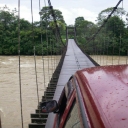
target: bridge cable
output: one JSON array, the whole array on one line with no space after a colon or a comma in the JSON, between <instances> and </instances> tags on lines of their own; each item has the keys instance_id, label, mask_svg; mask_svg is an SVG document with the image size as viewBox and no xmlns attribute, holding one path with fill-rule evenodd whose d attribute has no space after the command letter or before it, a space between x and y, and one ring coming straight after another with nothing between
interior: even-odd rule
<instances>
[{"instance_id":1,"label":"bridge cable","mask_svg":"<svg viewBox=\"0 0 128 128\"><path fill-rule=\"evenodd\" d=\"M24 128L23 120L23 116L22 103L22 94L21 81L21 74L20 61L20 0L18 0L18 49L19 63L19 81L20 95L20 105L21 109L20 107L21 111L21 120L22 128Z\"/></svg>"},{"instance_id":2,"label":"bridge cable","mask_svg":"<svg viewBox=\"0 0 128 128\"><path fill-rule=\"evenodd\" d=\"M54 34L56 43L54 43L54 47L56 48L55 51L56 57L58 54L57 49L59 40L58 42L58 39L57 32L55 28L54 30L55 36ZM55 66L57 66L57 56L55 59Z\"/></svg>"},{"instance_id":3,"label":"bridge cable","mask_svg":"<svg viewBox=\"0 0 128 128\"><path fill-rule=\"evenodd\" d=\"M97 44L96 42L96 54L97 58L96 56L96 61L97 63L99 59L98 52L98 48L99 40ZM99 38L98 36L97 38Z\"/></svg>"},{"instance_id":4,"label":"bridge cable","mask_svg":"<svg viewBox=\"0 0 128 128\"><path fill-rule=\"evenodd\" d=\"M113 27L113 33L112 46L112 65L114 64L113 60L114 62L114 54L115 48L114 44L115 40L115 20L114 18Z\"/></svg>"},{"instance_id":5,"label":"bridge cable","mask_svg":"<svg viewBox=\"0 0 128 128\"><path fill-rule=\"evenodd\" d=\"M89 41L93 40L96 36L101 30L103 26L105 26L106 22L109 20L110 17L111 17L111 15L114 13L121 1L123 1L123 0L120 0L116 6L113 8L113 11L110 13L110 15L108 15L107 19L104 21L103 25L98 30L94 35ZM113 45L113 50L112 51L113 52L113 55L112 55L112 65L113 65L113 61L114 61L114 56L113 56L114 55L114 49L115 49L115 46L114 46L115 34L113 38L113 43L112 44ZM105 47L105 44L104 44L105 43L105 40L104 41L102 41L103 56L104 55L104 50L106 49L104 48ZM120 36L119 57L120 57L120 47L121 47L121 36ZM113 28L115 32L115 24L113 25L114 26ZM101 56L100 56L100 62L101 62ZM104 63L104 57L103 57L103 63ZM121 34L120 34L121 35ZM104 43L103 42L104 42ZM108 49L108 48L107 48ZM108 53L108 52L107 53ZM119 62L118 62L119 63Z\"/></svg>"},{"instance_id":6,"label":"bridge cable","mask_svg":"<svg viewBox=\"0 0 128 128\"><path fill-rule=\"evenodd\" d=\"M101 51L101 45L100 48L100 66L101 64L101 58L102 60L101 56L102 52ZM98 44L102 44L102 39L100 37L100 43Z\"/></svg>"},{"instance_id":7,"label":"bridge cable","mask_svg":"<svg viewBox=\"0 0 128 128\"><path fill-rule=\"evenodd\" d=\"M95 39L94 38L92 41L92 58L95 59L95 47L94 49L95 45L94 43Z\"/></svg>"},{"instance_id":8,"label":"bridge cable","mask_svg":"<svg viewBox=\"0 0 128 128\"><path fill-rule=\"evenodd\" d=\"M50 61L49 60L51 59L51 66L52 66L52 74L54 69L55 70L55 68L54 65L52 64L52 54L53 54L51 50L53 50L54 49L54 45L53 45L54 43L51 43L51 38L53 37L51 36L50 28L48 29L47 24L46 24L46 31L48 31L49 30L49 33L50 34L48 38L48 35L47 32L46 32L46 38L47 38L47 56L48 54L51 54L51 57L48 57L48 74L49 74L49 80L50 80L50 68L49 68ZM44 0L45 6L46 7L46 3L45 0ZM46 23L47 23L47 19L46 19ZM56 58L58 58L56 57ZM49 43L49 44L48 44ZM50 46L49 45L50 45ZM49 46L49 47L48 46ZM54 57L55 58L55 57ZM55 59L54 59L55 60Z\"/></svg>"},{"instance_id":9,"label":"bridge cable","mask_svg":"<svg viewBox=\"0 0 128 128\"><path fill-rule=\"evenodd\" d=\"M106 43L107 41L106 46L107 44L106 49L106 56L107 54L106 59L106 64L107 66L108 56L108 51L109 41L109 37L107 35L106 39ZM107 34L107 26L106 28L106 36ZM108 24L108 26L109 26L109 25Z\"/></svg>"},{"instance_id":10,"label":"bridge cable","mask_svg":"<svg viewBox=\"0 0 128 128\"><path fill-rule=\"evenodd\" d=\"M105 37L104 35L103 42L103 64L104 66L104 62L105 52ZM105 34L106 36L106 32L105 30Z\"/></svg>"},{"instance_id":11,"label":"bridge cable","mask_svg":"<svg viewBox=\"0 0 128 128\"><path fill-rule=\"evenodd\" d=\"M38 89L39 91L38 86L37 71L36 60L35 51L36 51L34 37L34 31L33 18L33 1L31 0L31 11L32 25L32 42L34 45L34 56L35 68L36 82L37 90L37 94L38 106L39 108L39 92Z\"/></svg>"},{"instance_id":12,"label":"bridge cable","mask_svg":"<svg viewBox=\"0 0 128 128\"><path fill-rule=\"evenodd\" d=\"M50 82L50 77L49 68L50 70L49 65L49 55L48 57L49 53L49 45L48 32L48 21L46 17L45 22L46 35L47 49L47 58L48 62L47 60L48 64L48 76ZM46 1L44 0L45 7L46 9ZM45 10L45 15L47 15L46 12Z\"/></svg>"},{"instance_id":13,"label":"bridge cable","mask_svg":"<svg viewBox=\"0 0 128 128\"><path fill-rule=\"evenodd\" d=\"M54 57L55 53L55 49L54 44L55 41L52 35L52 29L50 33L51 38L51 42L50 40L51 46L51 53L52 57L51 55L52 64L51 62L52 66L52 75L54 73L55 69L55 55Z\"/></svg>"},{"instance_id":14,"label":"bridge cable","mask_svg":"<svg viewBox=\"0 0 128 128\"><path fill-rule=\"evenodd\" d=\"M97 53L98 49L97 48L97 44L95 43L96 44L95 47L95 54L96 58L95 56L95 61L97 61L98 54Z\"/></svg>"},{"instance_id":15,"label":"bridge cable","mask_svg":"<svg viewBox=\"0 0 128 128\"><path fill-rule=\"evenodd\" d=\"M49 7L51 11L52 16L56 27L57 33L61 42L63 45L64 47L65 45L62 40L59 28L57 23L56 18L53 7L51 4L51 2L52 1L48 0Z\"/></svg>"},{"instance_id":16,"label":"bridge cable","mask_svg":"<svg viewBox=\"0 0 128 128\"><path fill-rule=\"evenodd\" d=\"M41 12L40 0L39 1L39 7L40 21L40 29L41 37L42 51L42 55L43 69L43 77L44 89L46 89L45 80L45 69L44 64L45 66L44 61L44 53L43 49L44 45L43 47L42 34L42 23L41 16L40 12Z\"/></svg>"},{"instance_id":17,"label":"bridge cable","mask_svg":"<svg viewBox=\"0 0 128 128\"><path fill-rule=\"evenodd\" d=\"M50 32L50 35L53 41L55 39L55 41L52 42L50 41L50 44L51 44L51 49L53 52L50 53L53 55L54 54L57 55L58 53L57 53L57 49L56 48L57 48L57 44L58 44L58 37L57 38L56 29L53 29L51 28L51 30L52 31L54 36L52 36L52 33ZM59 63L57 62L57 58L58 58L57 56L53 56L52 62L53 61L53 67L52 67L55 72L55 70L57 66L57 63ZM54 43L56 41L56 43ZM54 38L53 37L54 37Z\"/></svg>"},{"instance_id":18,"label":"bridge cable","mask_svg":"<svg viewBox=\"0 0 128 128\"><path fill-rule=\"evenodd\" d=\"M121 2L122 1L124 0L119 0L119 1L115 7L114 7L112 11L108 16L107 18L100 27L97 31L91 38L88 42L89 42L94 38L96 37L98 33L99 33L106 23L111 16L115 11Z\"/></svg>"},{"instance_id":19,"label":"bridge cable","mask_svg":"<svg viewBox=\"0 0 128 128\"><path fill-rule=\"evenodd\" d=\"M54 54L57 55L57 53L56 50L57 52L56 48L55 43L56 45L55 41L56 41L56 36L55 38L54 36L55 40L53 43L53 45L52 49L54 49ZM56 66L57 68L57 62L56 64L57 56L55 57L54 55L54 70ZM54 35L55 36L55 32Z\"/></svg>"},{"instance_id":20,"label":"bridge cable","mask_svg":"<svg viewBox=\"0 0 128 128\"><path fill-rule=\"evenodd\" d=\"M121 24L120 27L120 35L119 48L119 53L118 64L120 63L120 55L121 49L120 51L121 47L122 37L121 28ZM122 10L123 12L123 0L122 2ZM122 20L122 13L121 14L121 22Z\"/></svg>"},{"instance_id":21,"label":"bridge cable","mask_svg":"<svg viewBox=\"0 0 128 128\"><path fill-rule=\"evenodd\" d=\"M96 60L96 50L95 39L94 40L94 60Z\"/></svg>"},{"instance_id":22,"label":"bridge cable","mask_svg":"<svg viewBox=\"0 0 128 128\"><path fill-rule=\"evenodd\" d=\"M57 57L54 56L54 70L57 65L56 62ZM54 49L55 53L54 53L56 56L56 50L55 46L55 42L54 40L52 49Z\"/></svg>"},{"instance_id":23,"label":"bridge cable","mask_svg":"<svg viewBox=\"0 0 128 128\"><path fill-rule=\"evenodd\" d=\"M60 54L59 53L59 51L57 51L57 49L59 46L59 41L57 31L57 29L54 29L55 33L55 38L57 43L56 44L54 43L55 48L56 46L56 55ZM56 57L56 67L58 62L58 57Z\"/></svg>"},{"instance_id":24,"label":"bridge cable","mask_svg":"<svg viewBox=\"0 0 128 128\"><path fill-rule=\"evenodd\" d=\"M51 67L51 72L53 75L53 69L52 56L52 42L51 41L52 39L51 30L49 34L50 34L50 53L51 65L52 69Z\"/></svg>"},{"instance_id":25,"label":"bridge cable","mask_svg":"<svg viewBox=\"0 0 128 128\"><path fill-rule=\"evenodd\" d=\"M57 62L56 64L57 60L57 56L58 58L57 54L57 50L56 47L57 49L56 45L58 41L56 38L56 34L55 29L53 29L51 34L51 36L53 32L54 37L53 35L52 38L53 40L52 45L52 51L54 52L53 55L54 53L53 60L53 66L54 72L57 66ZM56 55L56 56L55 57L55 55Z\"/></svg>"}]
</instances>

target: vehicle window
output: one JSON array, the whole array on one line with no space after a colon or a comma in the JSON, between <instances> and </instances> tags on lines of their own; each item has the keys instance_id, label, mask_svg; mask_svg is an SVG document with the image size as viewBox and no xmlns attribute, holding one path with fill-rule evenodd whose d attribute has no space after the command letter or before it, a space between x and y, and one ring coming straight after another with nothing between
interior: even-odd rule
<instances>
[{"instance_id":1,"label":"vehicle window","mask_svg":"<svg viewBox=\"0 0 128 128\"><path fill-rule=\"evenodd\" d=\"M67 83L64 88L65 90L65 96L66 94L67 102L69 100L71 95L73 91L72 78L71 80L72 76Z\"/></svg>"},{"instance_id":2,"label":"vehicle window","mask_svg":"<svg viewBox=\"0 0 128 128\"><path fill-rule=\"evenodd\" d=\"M75 101L70 112L67 118L64 128L81 128L80 120L78 112L78 110L76 102Z\"/></svg>"}]
</instances>

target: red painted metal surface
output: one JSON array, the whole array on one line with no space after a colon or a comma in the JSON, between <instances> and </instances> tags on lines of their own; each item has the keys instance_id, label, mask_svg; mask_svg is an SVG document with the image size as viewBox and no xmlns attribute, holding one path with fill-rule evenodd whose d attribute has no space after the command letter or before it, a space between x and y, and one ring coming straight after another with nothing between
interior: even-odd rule
<instances>
[{"instance_id":1,"label":"red painted metal surface","mask_svg":"<svg viewBox=\"0 0 128 128\"><path fill-rule=\"evenodd\" d=\"M92 123L92 126L96 125L96 121L100 123L101 122L103 123L104 127L111 128L127 128L128 122L128 65L119 65L117 66L104 66L98 67L88 68L78 71L77 70L76 76L78 80L84 100L85 105L89 115L89 113L90 112L91 113L89 116L90 119Z\"/></svg>"},{"instance_id":2,"label":"red painted metal surface","mask_svg":"<svg viewBox=\"0 0 128 128\"><path fill-rule=\"evenodd\" d=\"M72 104L75 99L75 92L74 90L69 100L64 112L62 117L61 120L59 127L59 128L63 128L68 115L71 108Z\"/></svg>"}]
</instances>

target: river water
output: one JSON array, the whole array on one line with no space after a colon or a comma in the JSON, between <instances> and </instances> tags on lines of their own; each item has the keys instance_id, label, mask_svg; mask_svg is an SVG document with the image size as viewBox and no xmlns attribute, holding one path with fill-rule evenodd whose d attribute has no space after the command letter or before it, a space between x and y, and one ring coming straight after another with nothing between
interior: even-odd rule
<instances>
[{"instance_id":1,"label":"river water","mask_svg":"<svg viewBox=\"0 0 128 128\"><path fill-rule=\"evenodd\" d=\"M19 80L19 66L18 57L16 56L0 56L0 113L2 124L2 128L21 128L21 119L20 112L21 114L20 107L20 99ZM35 64L34 57L32 56L21 56L21 76L22 94L23 108L24 128L27 128L29 123L30 123L30 113L36 113L34 112L37 107L38 103L37 97L37 93L36 89L37 89L36 81L35 68ZM41 100L41 96L42 96L50 78L54 69L60 58L60 56L44 57L38 56L37 58L36 56L37 70L37 74L39 90L40 102ZM44 76L43 69L44 69L45 73L45 84L44 81ZM43 62L44 62L45 69L43 67Z\"/></svg>"},{"instance_id":2,"label":"river water","mask_svg":"<svg viewBox=\"0 0 128 128\"><path fill-rule=\"evenodd\" d=\"M2 124L2 128L21 128L21 119L20 112L21 114L20 105L20 99L19 78L19 66L18 57L16 56L0 56L0 113ZM23 118L24 128L28 128L28 124L31 122L30 119L30 113L36 113L34 112L37 107L38 102L37 98L37 94L36 90L37 88L35 71L35 67L34 62L35 64L34 57L32 56L21 56L21 78L22 92L23 112ZM37 80L38 82L40 101L42 96L50 78L58 62L59 62L60 56L54 56L50 57L50 56L45 57L37 56L36 58L36 62L37 66L36 65L37 76ZM101 65L105 65L110 64L108 65L117 64L126 64L127 62L127 57L109 56L91 56ZM44 70L47 75L44 75L44 74L43 70ZM45 67L43 68L43 62ZM45 81L44 83L44 79L45 77Z\"/></svg>"}]
</instances>

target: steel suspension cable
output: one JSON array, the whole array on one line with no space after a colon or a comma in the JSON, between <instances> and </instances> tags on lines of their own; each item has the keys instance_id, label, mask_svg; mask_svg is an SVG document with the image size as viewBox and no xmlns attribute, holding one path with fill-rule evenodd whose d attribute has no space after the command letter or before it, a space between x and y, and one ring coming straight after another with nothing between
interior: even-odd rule
<instances>
[{"instance_id":1,"label":"steel suspension cable","mask_svg":"<svg viewBox=\"0 0 128 128\"><path fill-rule=\"evenodd\" d=\"M92 42L92 57L94 61L95 59L95 54L96 56L95 51L95 39L93 39Z\"/></svg>"},{"instance_id":2,"label":"steel suspension cable","mask_svg":"<svg viewBox=\"0 0 128 128\"><path fill-rule=\"evenodd\" d=\"M100 48L100 36L98 36L97 35L96 40L99 40L96 44L96 57L97 55L96 60L97 62L100 66L100 49L99 51ZM100 35L100 34L99 33L99 35Z\"/></svg>"},{"instance_id":3,"label":"steel suspension cable","mask_svg":"<svg viewBox=\"0 0 128 128\"><path fill-rule=\"evenodd\" d=\"M94 52L95 56L94 54L95 60L96 62L97 58L97 48L96 39L94 39Z\"/></svg>"},{"instance_id":4,"label":"steel suspension cable","mask_svg":"<svg viewBox=\"0 0 128 128\"><path fill-rule=\"evenodd\" d=\"M106 64L107 66L108 56L108 51L109 41L109 37L107 31L107 27L106 25L105 30L106 34L105 32L106 36ZM109 22L108 25L109 27Z\"/></svg>"},{"instance_id":5,"label":"steel suspension cable","mask_svg":"<svg viewBox=\"0 0 128 128\"><path fill-rule=\"evenodd\" d=\"M53 61L54 66L53 67L55 68L53 68L55 71L56 63L56 55L55 57L56 53L56 50L54 46L55 46L55 42L53 42L52 48L54 52Z\"/></svg>"},{"instance_id":6,"label":"steel suspension cable","mask_svg":"<svg viewBox=\"0 0 128 128\"><path fill-rule=\"evenodd\" d=\"M113 64L114 56L114 49L115 51L114 47L115 49L114 45L115 37L115 33L113 36L112 49L112 66L114 63ZM113 30L114 33L115 31L115 20L114 18Z\"/></svg>"},{"instance_id":7,"label":"steel suspension cable","mask_svg":"<svg viewBox=\"0 0 128 128\"><path fill-rule=\"evenodd\" d=\"M41 9L40 0L39 1L39 7L40 21L40 29L41 37L42 51L42 55L43 69L43 79L44 87L46 90L45 79L45 69L44 65L45 65L44 61L44 57L43 46L42 33L42 23L41 16L40 12L41 14Z\"/></svg>"},{"instance_id":8,"label":"steel suspension cable","mask_svg":"<svg viewBox=\"0 0 128 128\"><path fill-rule=\"evenodd\" d=\"M101 58L102 60L101 55L101 45L100 48L100 66L101 64ZM100 37L100 42L102 45L102 41Z\"/></svg>"},{"instance_id":9,"label":"steel suspension cable","mask_svg":"<svg viewBox=\"0 0 128 128\"><path fill-rule=\"evenodd\" d=\"M56 66L57 66L56 62L57 56L56 47L55 46L55 42L56 40L57 43L58 41L56 38L56 31L55 33L53 28L52 31L52 32L55 37L54 36L54 39L52 35L53 40L56 39L52 43L52 50L54 55L55 53L56 56L53 56L53 70L55 71Z\"/></svg>"},{"instance_id":10,"label":"steel suspension cable","mask_svg":"<svg viewBox=\"0 0 128 128\"><path fill-rule=\"evenodd\" d=\"M96 56L96 61L99 65L99 52L98 54L99 50L99 47L98 49L99 45L99 40L96 44L96 54L97 58ZM98 41L98 36L97 39Z\"/></svg>"},{"instance_id":11,"label":"steel suspension cable","mask_svg":"<svg viewBox=\"0 0 128 128\"><path fill-rule=\"evenodd\" d=\"M105 52L105 36L103 39L103 66L104 64Z\"/></svg>"},{"instance_id":12,"label":"steel suspension cable","mask_svg":"<svg viewBox=\"0 0 128 128\"><path fill-rule=\"evenodd\" d=\"M48 77L50 82L50 77L49 68L50 70L49 65L50 67L49 62L49 51L48 53L49 49L49 45L48 42L49 44L48 35L48 29L47 28L48 22L46 17L45 22L45 26L46 32L46 36L47 48L47 54L48 66ZM46 9L46 1L44 0L45 7ZM46 16L46 12L45 10L45 14Z\"/></svg>"},{"instance_id":13,"label":"steel suspension cable","mask_svg":"<svg viewBox=\"0 0 128 128\"><path fill-rule=\"evenodd\" d=\"M96 61L98 64L98 44L96 42Z\"/></svg>"},{"instance_id":14,"label":"steel suspension cable","mask_svg":"<svg viewBox=\"0 0 128 128\"><path fill-rule=\"evenodd\" d=\"M48 0L48 2L51 12L56 28L56 31L57 35L55 36L59 36L55 38L59 38L60 41L63 46L65 46L63 42L61 37L59 28L57 24L56 17L54 13L53 6L52 7L51 2L52 1ZM58 44L58 46L59 46L59 45Z\"/></svg>"},{"instance_id":15,"label":"steel suspension cable","mask_svg":"<svg viewBox=\"0 0 128 128\"><path fill-rule=\"evenodd\" d=\"M54 15L53 5L52 7L51 2L52 1L48 0L48 2L51 12L54 22L56 27L57 33L61 42L63 45L64 47L65 45L63 42L61 37L59 28L57 23L55 13Z\"/></svg>"},{"instance_id":16,"label":"steel suspension cable","mask_svg":"<svg viewBox=\"0 0 128 128\"><path fill-rule=\"evenodd\" d=\"M56 37L55 37L55 41L53 42L53 46L52 49L54 49L54 54L57 55L57 52L56 52L55 41L57 42ZM54 56L54 71L57 64L56 64L56 58L57 58L57 56L56 57ZM55 33L54 33L55 34ZM54 36L55 36L55 35Z\"/></svg>"},{"instance_id":17,"label":"steel suspension cable","mask_svg":"<svg viewBox=\"0 0 128 128\"><path fill-rule=\"evenodd\" d=\"M56 64L56 66L58 62L59 64L59 56L58 58L60 47L58 46L60 46L59 42L60 44L59 39L57 30L56 28L56 32L57 42L57 56L56 61L57 59Z\"/></svg>"},{"instance_id":18,"label":"steel suspension cable","mask_svg":"<svg viewBox=\"0 0 128 128\"><path fill-rule=\"evenodd\" d=\"M121 29L121 24L120 27L120 35L119 48L119 53L118 64L120 63L120 53L121 49L120 51L121 47L122 36ZM122 10L123 12L123 0L122 1ZM122 19L122 13L121 14L121 21Z\"/></svg>"},{"instance_id":19,"label":"steel suspension cable","mask_svg":"<svg viewBox=\"0 0 128 128\"><path fill-rule=\"evenodd\" d=\"M33 4L32 0L31 1L31 11L32 25L32 42L34 45L34 56L35 68L36 82L37 89L37 93L38 105L39 107L39 96L38 85L37 72L36 60L35 51L36 51L35 46L34 36L34 32L33 19Z\"/></svg>"},{"instance_id":20,"label":"steel suspension cable","mask_svg":"<svg viewBox=\"0 0 128 128\"><path fill-rule=\"evenodd\" d=\"M49 40L48 40L48 37L46 33L46 38L47 38L47 62L48 62L48 69L47 70L48 71L48 77L50 81L50 73L49 73ZM46 32L47 33L47 32Z\"/></svg>"},{"instance_id":21,"label":"steel suspension cable","mask_svg":"<svg viewBox=\"0 0 128 128\"><path fill-rule=\"evenodd\" d=\"M106 48L106 56L107 54L106 59L106 64L107 66L108 56L108 48L109 44L108 46L109 40L108 36L106 39L107 44L105 45L107 45Z\"/></svg>"},{"instance_id":22,"label":"steel suspension cable","mask_svg":"<svg viewBox=\"0 0 128 128\"><path fill-rule=\"evenodd\" d=\"M88 42L89 42L94 39L104 26L108 20L115 11L121 2L122 1L124 0L119 0L119 1L116 6L115 6L110 14L109 14L107 18L100 27L97 31L91 38Z\"/></svg>"},{"instance_id":23,"label":"steel suspension cable","mask_svg":"<svg viewBox=\"0 0 128 128\"><path fill-rule=\"evenodd\" d=\"M96 43L94 48L94 53L95 53L95 61L96 61L96 57L98 56L96 55ZM95 40L94 40L95 41ZM94 43L95 43L95 42Z\"/></svg>"},{"instance_id":24,"label":"steel suspension cable","mask_svg":"<svg viewBox=\"0 0 128 128\"><path fill-rule=\"evenodd\" d=\"M20 95L20 102L21 116L21 120L22 128L24 128L23 120L23 116L22 103L22 94L21 81L21 70L20 66L21 68L20 63L20 0L18 0L18 49L19 63L19 81Z\"/></svg>"},{"instance_id":25,"label":"steel suspension cable","mask_svg":"<svg viewBox=\"0 0 128 128\"><path fill-rule=\"evenodd\" d=\"M50 47L51 57L51 61L52 71L52 75L53 73L54 66L52 58L53 53L52 50L53 50L52 48L53 46L52 39L51 30L50 33Z\"/></svg>"},{"instance_id":26,"label":"steel suspension cable","mask_svg":"<svg viewBox=\"0 0 128 128\"><path fill-rule=\"evenodd\" d=\"M54 50L53 46L54 44L54 40L52 34L52 29L50 32L50 37L51 41L50 39L51 52L51 61L52 71L52 75L54 72L54 66L55 68L54 61Z\"/></svg>"},{"instance_id":27,"label":"steel suspension cable","mask_svg":"<svg viewBox=\"0 0 128 128\"><path fill-rule=\"evenodd\" d=\"M57 48L59 43L58 39L59 41L57 34L57 30L55 28L54 32L55 30L55 36L56 44L53 45L56 47L55 53L56 51L56 55L57 55L58 55ZM55 61L56 62L55 64L57 67L57 62L58 64L57 59L59 57L56 56Z\"/></svg>"},{"instance_id":28,"label":"steel suspension cable","mask_svg":"<svg viewBox=\"0 0 128 128\"><path fill-rule=\"evenodd\" d=\"M105 25L107 21L108 21L111 16L115 11L119 5L123 0L119 0L119 1L115 7L113 8L112 12L111 12L103 23L97 31L90 39L88 42L88 43L94 39ZM112 60L112 64L113 66L113 62L114 48L114 42L115 36L114 34L113 43L113 48L112 52L113 50ZM101 62L101 55L100 57L100 64ZM115 26L115 25L114 24L114 26ZM100 50L100 52L101 52L101 51Z\"/></svg>"}]
</instances>

